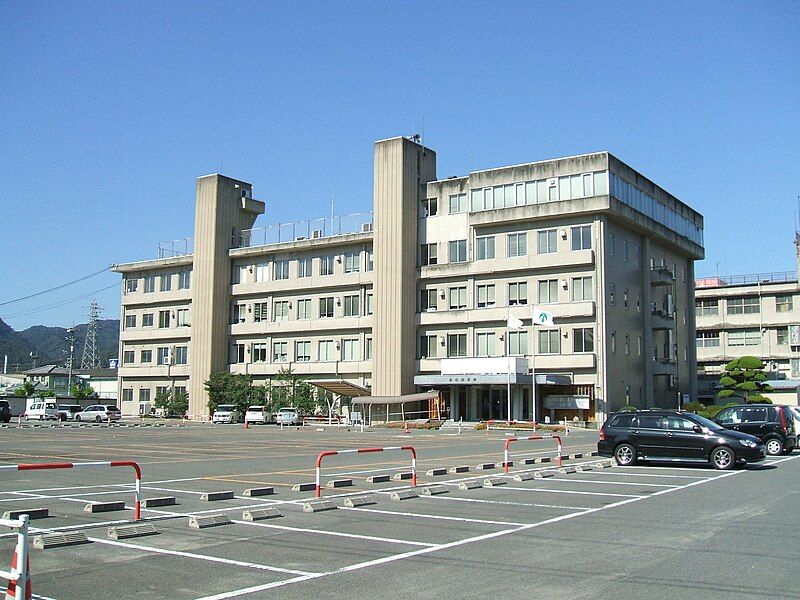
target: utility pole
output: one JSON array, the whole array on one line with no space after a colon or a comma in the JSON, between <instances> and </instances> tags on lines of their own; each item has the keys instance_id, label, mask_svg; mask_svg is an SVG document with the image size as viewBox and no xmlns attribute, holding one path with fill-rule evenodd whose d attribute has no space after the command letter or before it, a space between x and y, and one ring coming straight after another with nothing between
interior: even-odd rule
<instances>
[{"instance_id":1,"label":"utility pole","mask_svg":"<svg viewBox=\"0 0 800 600\"><path fill-rule=\"evenodd\" d=\"M95 369L100 367L97 344L98 320L101 309L98 305L95 298L91 303L89 309L89 321L87 328L81 364L81 369Z\"/></svg>"},{"instance_id":2,"label":"utility pole","mask_svg":"<svg viewBox=\"0 0 800 600\"><path fill-rule=\"evenodd\" d=\"M74 348L75 336L74 327L67 328L67 336L66 338L69 343L68 373L68 393L71 393L72 380L73 362Z\"/></svg>"}]
</instances>

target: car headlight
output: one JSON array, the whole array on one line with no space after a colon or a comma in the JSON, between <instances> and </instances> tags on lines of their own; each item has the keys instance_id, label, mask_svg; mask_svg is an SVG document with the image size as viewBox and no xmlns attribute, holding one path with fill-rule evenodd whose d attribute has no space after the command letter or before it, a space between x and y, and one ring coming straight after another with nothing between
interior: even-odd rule
<instances>
[{"instance_id":1,"label":"car headlight","mask_svg":"<svg viewBox=\"0 0 800 600\"><path fill-rule=\"evenodd\" d=\"M744 446L751 448L755 448L757 447L757 443L750 440L739 440L739 443Z\"/></svg>"}]
</instances>

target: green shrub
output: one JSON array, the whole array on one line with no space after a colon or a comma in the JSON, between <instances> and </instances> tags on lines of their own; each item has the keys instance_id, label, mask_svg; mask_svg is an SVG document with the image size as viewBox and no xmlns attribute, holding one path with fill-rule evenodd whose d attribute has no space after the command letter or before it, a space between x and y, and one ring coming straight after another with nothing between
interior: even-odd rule
<instances>
[{"instance_id":1,"label":"green shrub","mask_svg":"<svg viewBox=\"0 0 800 600\"><path fill-rule=\"evenodd\" d=\"M709 419L713 419L716 415L726 407L718 405L710 405L703 410L697 413L698 414Z\"/></svg>"},{"instance_id":2,"label":"green shrub","mask_svg":"<svg viewBox=\"0 0 800 600\"><path fill-rule=\"evenodd\" d=\"M693 402L688 402L682 405L682 410L694 413L698 413L705 410L706 406L700 402L695 401Z\"/></svg>"}]
</instances>

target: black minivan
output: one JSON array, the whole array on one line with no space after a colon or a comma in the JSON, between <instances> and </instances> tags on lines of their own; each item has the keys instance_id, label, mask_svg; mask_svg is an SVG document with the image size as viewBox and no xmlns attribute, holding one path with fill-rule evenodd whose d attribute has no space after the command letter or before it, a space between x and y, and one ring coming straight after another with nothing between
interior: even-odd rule
<instances>
[{"instance_id":1,"label":"black minivan","mask_svg":"<svg viewBox=\"0 0 800 600\"><path fill-rule=\"evenodd\" d=\"M760 404L744 404L729 407L722 410L715 416L714 421L723 427L755 436L765 445L767 454L774 456L784 453L791 453L798 443L794 424L794 420L790 407L782 405Z\"/></svg>"},{"instance_id":2,"label":"black minivan","mask_svg":"<svg viewBox=\"0 0 800 600\"><path fill-rule=\"evenodd\" d=\"M757 462L763 460L766 454L765 446L754 436L726 429L715 422L693 413L671 410L645 410L611 414L602 427L598 444L598 455L608 457L614 457L620 466L632 465L638 460L647 460L677 462L708 462L717 469L732 469L737 462Z\"/></svg>"}]
</instances>

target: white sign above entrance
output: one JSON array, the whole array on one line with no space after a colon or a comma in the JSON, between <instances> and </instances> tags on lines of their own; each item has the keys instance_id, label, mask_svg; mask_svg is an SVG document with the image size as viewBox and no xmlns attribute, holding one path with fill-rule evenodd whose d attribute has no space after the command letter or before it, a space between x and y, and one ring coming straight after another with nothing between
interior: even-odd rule
<instances>
[{"instance_id":1,"label":"white sign above entrance","mask_svg":"<svg viewBox=\"0 0 800 600\"><path fill-rule=\"evenodd\" d=\"M550 409L579 409L588 410L590 407L590 400L589 396L573 395L549 395L544 398L544 407Z\"/></svg>"}]
</instances>

